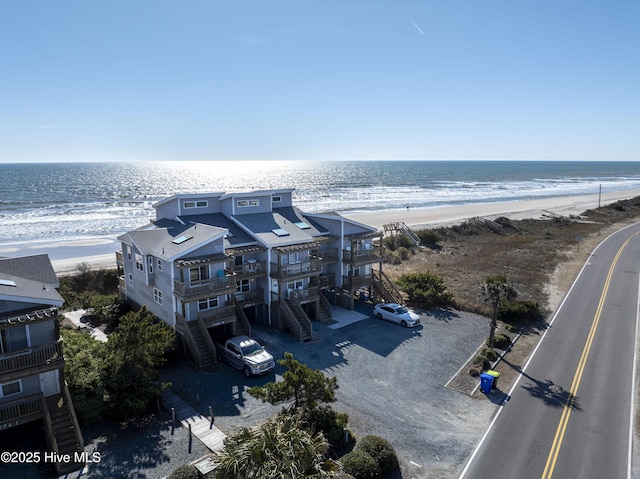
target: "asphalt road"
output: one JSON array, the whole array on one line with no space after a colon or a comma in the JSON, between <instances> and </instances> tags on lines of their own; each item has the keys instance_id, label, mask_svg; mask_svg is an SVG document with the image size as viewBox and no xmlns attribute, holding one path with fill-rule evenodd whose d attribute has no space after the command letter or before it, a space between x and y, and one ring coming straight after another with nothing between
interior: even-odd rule
<instances>
[{"instance_id":1,"label":"asphalt road","mask_svg":"<svg viewBox=\"0 0 640 479\"><path fill-rule=\"evenodd\" d=\"M631 432L634 389L640 258L640 223L619 231L608 238L595 249L552 321L540 343L498 411L488 431L469 460L460 477L466 479L491 477L495 479L565 478L632 478Z\"/></svg>"}]
</instances>

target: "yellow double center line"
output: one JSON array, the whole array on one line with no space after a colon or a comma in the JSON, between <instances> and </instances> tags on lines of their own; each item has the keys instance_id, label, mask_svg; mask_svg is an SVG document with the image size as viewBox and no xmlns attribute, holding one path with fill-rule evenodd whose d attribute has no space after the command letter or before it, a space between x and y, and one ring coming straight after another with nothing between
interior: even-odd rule
<instances>
[{"instance_id":1,"label":"yellow double center line","mask_svg":"<svg viewBox=\"0 0 640 479\"><path fill-rule=\"evenodd\" d=\"M612 263L608 273L590 331L586 342L576 371L573 380L554 439L546 464L544 471L542 475L542 479L550 479L553 473L565 433L581 380L595 335L611 280L615 267L622 252L632 238L640 233L636 233L625 241L618 251Z\"/></svg>"}]
</instances>

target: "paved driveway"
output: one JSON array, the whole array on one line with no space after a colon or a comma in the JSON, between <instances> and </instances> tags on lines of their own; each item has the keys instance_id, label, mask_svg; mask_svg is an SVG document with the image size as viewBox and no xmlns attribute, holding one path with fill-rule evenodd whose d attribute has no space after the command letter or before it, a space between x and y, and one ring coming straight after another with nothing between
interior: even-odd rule
<instances>
[{"instance_id":1,"label":"paved driveway","mask_svg":"<svg viewBox=\"0 0 640 479\"><path fill-rule=\"evenodd\" d=\"M326 374L337 377L339 387L334 408L349 414L350 426L356 435L375 434L387 438L395 447L400 459L404 478L441 477L456 477L488 424L495 407L489 400L471 398L463 394L446 389L444 385L469 358L488 333L488 320L481 316L450 311L438 311L421 314L422 325L411 329L370 317L337 329L313 323L321 339L305 344L266 328L256 327L253 333L278 360L287 351L311 368L323 370ZM240 372L222 363L213 374L206 375L183 365L177 365L165 370L164 378L173 382L176 389L182 388L181 395L206 415L210 404L214 408L215 424L227 434L240 425L253 426L279 411L281 407L262 403L246 393L246 388L273 380L284 371L279 365L273 374L247 379ZM370 306L360 304L360 311L370 315Z\"/></svg>"}]
</instances>

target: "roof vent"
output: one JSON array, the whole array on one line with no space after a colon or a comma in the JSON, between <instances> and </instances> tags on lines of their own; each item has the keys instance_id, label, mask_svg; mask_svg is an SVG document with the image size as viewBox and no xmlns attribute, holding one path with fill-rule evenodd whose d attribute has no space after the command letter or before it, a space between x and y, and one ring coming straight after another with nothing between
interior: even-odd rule
<instances>
[{"instance_id":1,"label":"roof vent","mask_svg":"<svg viewBox=\"0 0 640 479\"><path fill-rule=\"evenodd\" d=\"M280 237L289 236L289 232L287 230L280 228L275 228L277 229L272 229L272 231L276 236Z\"/></svg>"}]
</instances>

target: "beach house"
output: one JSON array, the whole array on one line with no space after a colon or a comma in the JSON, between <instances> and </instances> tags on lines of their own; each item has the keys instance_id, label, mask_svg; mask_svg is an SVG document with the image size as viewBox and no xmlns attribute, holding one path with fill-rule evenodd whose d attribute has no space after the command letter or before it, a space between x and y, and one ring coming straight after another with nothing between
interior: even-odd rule
<instances>
[{"instance_id":1,"label":"beach house","mask_svg":"<svg viewBox=\"0 0 640 479\"><path fill-rule=\"evenodd\" d=\"M64 362L62 344L59 333L59 309L64 301L57 291L58 281L47 254L15 258L0 258L0 434L16 435L15 428L34 421L41 421L48 447L53 457L64 458L67 453L70 460L52 461L60 474L72 471L84 465L78 455L84 451L83 440L64 378Z\"/></svg>"},{"instance_id":2,"label":"beach house","mask_svg":"<svg viewBox=\"0 0 640 479\"><path fill-rule=\"evenodd\" d=\"M314 321L331 323L332 304L352 309L356 291L378 294L378 298L395 299L382 270L383 257L382 234L374 228L333 213L312 214L303 212L292 203L293 188L235 193L179 194L155 203L155 218L148 224L120 236L122 248L117 254L117 262L121 272L120 295L134 305L146 304L149 310L177 331L197 364L203 368L216 361L216 341L232 335L251 334L252 324L261 323L291 334L303 342L314 338Z\"/></svg>"}]
</instances>

